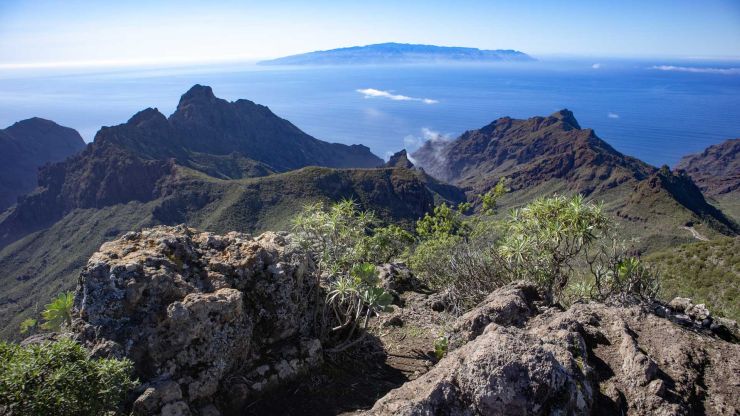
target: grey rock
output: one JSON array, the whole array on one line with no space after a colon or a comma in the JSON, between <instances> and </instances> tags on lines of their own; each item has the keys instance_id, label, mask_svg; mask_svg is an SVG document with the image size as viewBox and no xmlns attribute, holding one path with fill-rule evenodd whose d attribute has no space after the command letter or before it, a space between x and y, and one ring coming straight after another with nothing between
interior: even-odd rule
<instances>
[{"instance_id":1,"label":"grey rock","mask_svg":"<svg viewBox=\"0 0 740 416\"><path fill-rule=\"evenodd\" d=\"M677 312L685 312L693 305L691 298L676 297L669 302L668 306Z\"/></svg>"},{"instance_id":2,"label":"grey rock","mask_svg":"<svg viewBox=\"0 0 740 416\"><path fill-rule=\"evenodd\" d=\"M292 244L289 234L266 233L256 238L232 232L222 236L198 232L183 226L157 227L126 235L118 240L104 244L91 258L81 276L75 299L75 317L73 328L76 339L98 355L128 357L134 361L138 377L147 388L135 401L134 410L140 414L189 414L191 405L197 403L198 407L218 401L231 390L227 382L234 375L256 374L253 383L265 382L265 388L293 378L322 362L322 346L312 335L313 304L308 295L316 285L312 264ZM279 363L279 368L259 374L253 370L266 362Z\"/></svg>"}]
</instances>

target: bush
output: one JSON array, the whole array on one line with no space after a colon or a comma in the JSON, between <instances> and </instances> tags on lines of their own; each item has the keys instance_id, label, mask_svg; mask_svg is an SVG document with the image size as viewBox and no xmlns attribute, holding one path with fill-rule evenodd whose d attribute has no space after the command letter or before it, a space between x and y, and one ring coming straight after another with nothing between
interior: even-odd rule
<instances>
[{"instance_id":1,"label":"bush","mask_svg":"<svg viewBox=\"0 0 740 416\"><path fill-rule=\"evenodd\" d=\"M585 202L582 196L577 195L571 198L560 196L538 199L521 209L514 211L509 219L506 235L498 251L505 260L506 271L515 279L526 279L536 282L550 299L557 296L566 286L580 255L599 238L605 235L611 223L602 210L601 206Z\"/></svg>"},{"instance_id":2,"label":"bush","mask_svg":"<svg viewBox=\"0 0 740 416\"><path fill-rule=\"evenodd\" d=\"M130 376L133 367L131 361L107 359L95 360L79 345L67 339L61 341L24 347L10 343L0 342L0 410L5 409L9 415L98 415L117 410L119 405L129 390L135 387L136 383Z\"/></svg>"},{"instance_id":3,"label":"bush","mask_svg":"<svg viewBox=\"0 0 740 416\"><path fill-rule=\"evenodd\" d=\"M293 221L298 243L318 265L317 284L326 291L326 296L317 290L316 301L318 314L316 323L320 337L325 344L336 346L329 351L338 351L354 344L353 337L358 333L357 328L366 329L370 317L384 311L393 300L391 294L379 287L376 264L389 261L404 252L412 240L411 234L396 226L376 227L378 221L372 212L361 211L354 201L344 200L327 208L320 204L308 205Z\"/></svg>"},{"instance_id":4,"label":"bush","mask_svg":"<svg viewBox=\"0 0 740 416\"><path fill-rule=\"evenodd\" d=\"M477 214L466 217L461 210L443 206L419 221L417 228L419 241L410 258L410 266L417 275L432 288L445 291L452 310L461 313L478 303L491 291L512 281L523 280L535 283L550 302L568 301L579 298L628 302L652 300L658 289L658 277L654 270L638 260L627 255L627 251L611 233L613 226L599 205L583 201L583 196L541 198L512 213L508 219L499 220L491 215L497 198L505 188L501 185L482 197L484 208Z\"/></svg>"}]
</instances>

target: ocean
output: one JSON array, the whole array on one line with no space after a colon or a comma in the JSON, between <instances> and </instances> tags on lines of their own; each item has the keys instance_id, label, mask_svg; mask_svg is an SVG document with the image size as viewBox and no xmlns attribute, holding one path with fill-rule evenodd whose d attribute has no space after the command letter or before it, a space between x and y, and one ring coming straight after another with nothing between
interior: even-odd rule
<instances>
[{"instance_id":1,"label":"ocean","mask_svg":"<svg viewBox=\"0 0 740 416\"><path fill-rule=\"evenodd\" d=\"M583 128L593 128L597 135L622 152L657 166L664 164L672 166L683 156L729 138L740 137L740 62L597 60L548 60L539 62L511 64L330 67L268 67L247 63L154 68L63 70L0 70L0 128L36 115L76 129L90 142L100 127L123 123L136 112L147 107L156 107L167 116L174 111L180 96L193 84L211 85L217 97L233 100L244 98L265 105L312 136L332 142L366 144L377 156L386 157L403 148L413 150L430 137L440 136L453 138L467 130L479 128L502 116L521 118L550 114L562 108L570 108Z\"/></svg>"}]
</instances>

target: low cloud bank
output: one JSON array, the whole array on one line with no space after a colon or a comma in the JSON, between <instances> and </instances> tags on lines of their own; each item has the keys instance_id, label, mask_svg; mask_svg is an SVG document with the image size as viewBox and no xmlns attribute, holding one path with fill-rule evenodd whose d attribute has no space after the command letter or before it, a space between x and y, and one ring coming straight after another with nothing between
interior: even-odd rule
<instances>
[{"instance_id":1,"label":"low cloud bank","mask_svg":"<svg viewBox=\"0 0 740 416\"><path fill-rule=\"evenodd\" d=\"M364 89L357 89L356 91L363 95L366 98L382 98L389 99L395 101L410 101L421 102L427 104L435 104L440 101L432 99L426 98L421 98L413 97L397 94L393 94L392 92L370 88Z\"/></svg>"},{"instance_id":2,"label":"low cloud bank","mask_svg":"<svg viewBox=\"0 0 740 416\"><path fill-rule=\"evenodd\" d=\"M708 73L712 74L735 75L740 74L740 68L721 68L699 67L686 67L682 66L662 65L651 66L650 69L664 71L684 72L693 73Z\"/></svg>"}]
</instances>

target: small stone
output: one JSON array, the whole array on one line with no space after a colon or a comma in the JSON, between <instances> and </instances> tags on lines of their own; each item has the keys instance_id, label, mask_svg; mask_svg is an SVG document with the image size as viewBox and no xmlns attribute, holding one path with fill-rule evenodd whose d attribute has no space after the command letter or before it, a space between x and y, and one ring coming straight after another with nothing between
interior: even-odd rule
<instances>
[{"instance_id":1,"label":"small stone","mask_svg":"<svg viewBox=\"0 0 740 416\"><path fill-rule=\"evenodd\" d=\"M692 306L692 299L688 298L677 297L669 302L668 306L675 311L680 312L684 312Z\"/></svg>"},{"instance_id":2,"label":"small stone","mask_svg":"<svg viewBox=\"0 0 740 416\"><path fill-rule=\"evenodd\" d=\"M685 312L688 316L697 321L702 321L708 318L712 315L711 314L707 307L703 304L696 304L698 305L693 305L686 310Z\"/></svg>"},{"instance_id":3,"label":"small stone","mask_svg":"<svg viewBox=\"0 0 740 416\"><path fill-rule=\"evenodd\" d=\"M389 327L391 326L396 327L400 327L404 325L404 321L402 317L399 315L393 315L384 320L384 321L382 325L385 327Z\"/></svg>"},{"instance_id":4,"label":"small stone","mask_svg":"<svg viewBox=\"0 0 740 416\"><path fill-rule=\"evenodd\" d=\"M651 381L648 386L648 391L655 396L664 397L666 390L666 386L664 381L660 379L656 379L656 380Z\"/></svg>"}]
</instances>

